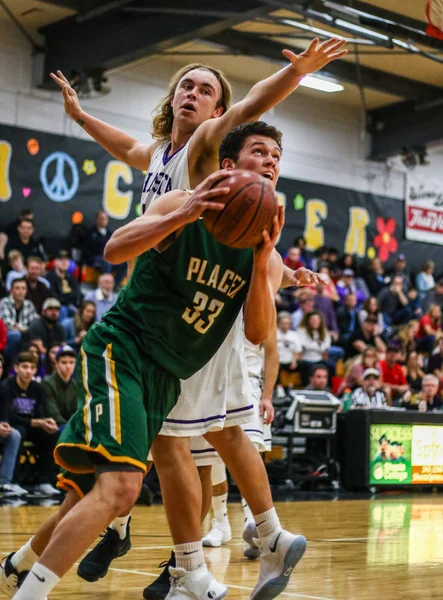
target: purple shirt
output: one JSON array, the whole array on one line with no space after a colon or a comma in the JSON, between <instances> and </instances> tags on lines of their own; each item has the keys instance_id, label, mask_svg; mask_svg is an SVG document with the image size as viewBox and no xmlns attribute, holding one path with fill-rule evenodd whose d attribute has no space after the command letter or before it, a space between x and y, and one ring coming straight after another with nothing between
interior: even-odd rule
<instances>
[{"instance_id":1,"label":"purple shirt","mask_svg":"<svg viewBox=\"0 0 443 600\"><path fill-rule=\"evenodd\" d=\"M332 300L325 296L315 296L314 301L314 309L322 314L325 320L326 326L329 331L333 331L338 333L338 329L335 311Z\"/></svg>"}]
</instances>

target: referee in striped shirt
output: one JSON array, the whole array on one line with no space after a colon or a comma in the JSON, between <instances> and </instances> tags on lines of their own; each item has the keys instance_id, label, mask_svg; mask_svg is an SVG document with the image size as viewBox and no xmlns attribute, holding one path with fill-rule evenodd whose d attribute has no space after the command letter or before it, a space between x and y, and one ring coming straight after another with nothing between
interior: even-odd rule
<instances>
[{"instance_id":1,"label":"referee in striped shirt","mask_svg":"<svg viewBox=\"0 0 443 600\"><path fill-rule=\"evenodd\" d=\"M380 379L380 374L378 370L374 368L368 368L363 373L362 387L355 389L351 396L352 408L363 408L367 409L374 408L385 408L387 404L385 393L379 389Z\"/></svg>"}]
</instances>

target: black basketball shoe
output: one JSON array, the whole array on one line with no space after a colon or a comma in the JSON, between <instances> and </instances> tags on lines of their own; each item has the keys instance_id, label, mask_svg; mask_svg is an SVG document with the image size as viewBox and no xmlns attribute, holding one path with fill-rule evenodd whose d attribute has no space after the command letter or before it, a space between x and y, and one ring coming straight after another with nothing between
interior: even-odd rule
<instances>
[{"instance_id":1,"label":"black basketball shoe","mask_svg":"<svg viewBox=\"0 0 443 600\"><path fill-rule=\"evenodd\" d=\"M159 564L159 568L164 568L162 572L157 579L144 589L143 596L146 600L164 600L170 589L170 578L169 567L176 567L175 555L172 551L170 559Z\"/></svg>"},{"instance_id":2,"label":"black basketball shoe","mask_svg":"<svg viewBox=\"0 0 443 600\"><path fill-rule=\"evenodd\" d=\"M113 560L126 554L131 549L130 530L130 519L129 519L125 538L122 541L117 531L109 527L105 535L95 548L88 553L79 564L77 572L78 576L89 582L94 582L101 578L105 577Z\"/></svg>"}]
</instances>

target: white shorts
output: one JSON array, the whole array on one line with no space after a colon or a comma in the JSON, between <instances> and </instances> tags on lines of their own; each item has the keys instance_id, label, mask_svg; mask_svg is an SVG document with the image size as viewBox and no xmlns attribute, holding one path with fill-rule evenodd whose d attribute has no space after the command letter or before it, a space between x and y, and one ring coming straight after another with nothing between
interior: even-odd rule
<instances>
[{"instance_id":1,"label":"white shorts","mask_svg":"<svg viewBox=\"0 0 443 600\"><path fill-rule=\"evenodd\" d=\"M249 380L249 392L254 408L252 418L246 423L241 424L243 429L259 452L270 451L272 446L271 426L263 424L263 418L259 413L260 404L262 393L262 388L261 381L254 377ZM205 466L224 463L215 449L209 443L204 437L200 436L191 438L190 443L191 453L195 460L197 466Z\"/></svg>"},{"instance_id":2,"label":"white shorts","mask_svg":"<svg viewBox=\"0 0 443 600\"><path fill-rule=\"evenodd\" d=\"M159 435L182 437L199 436L209 431L219 430L225 427L250 422L254 412L253 404L250 399L249 384L243 341L242 328L242 315L240 314L227 337L214 357L199 371L190 378L181 382L181 393L177 403L166 419Z\"/></svg>"}]
</instances>

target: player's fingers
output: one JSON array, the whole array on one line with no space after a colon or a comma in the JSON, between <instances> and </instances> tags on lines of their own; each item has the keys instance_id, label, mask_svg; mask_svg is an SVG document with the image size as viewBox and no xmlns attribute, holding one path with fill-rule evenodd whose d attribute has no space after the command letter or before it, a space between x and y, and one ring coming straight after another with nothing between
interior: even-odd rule
<instances>
[{"instance_id":1,"label":"player's fingers","mask_svg":"<svg viewBox=\"0 0 443 600\"><path fill-rule=\"evenodd\" d=\"M335 43L327 48L326 51L329 53L337 51L344 47L346 45L347 41L346 39L338 39Z\"/></svg>"},{"instance_id":2,"label":"player's fingers","mask_svg":"<svg viewBox=\"0 0 443 600\"><path fill-rule=\"evenodd\" d=\"M69 85L70 85L70 83L69 81L64 75L61 71L62 70L58 70L57 73L58 76Z\"/></svg>"},{"instance_id":3,"label":"player's fingers","mask_svg":"<svg viewBox=\"0 0 443 600\"><path fill-rule=\"evenodd\" d=\"M264 407L262 402L260 402L259 408L259 412L260 416L262 416L264 412Z\"/></svg>"},{"instance_id":4,"label":"player's fingers","mask_svg":"<svg viewBox=\"0 0 443 600\"><path fill-rule=\"evenodd\" d=\"M287 49L284 49L282 52L283 55L291 62L297 58L297 55L293 52Z\"/></svg>"},{"instance_id":5,"label":"player's fingers","mask_svg":"<svg viewBox=\"0 0 443 600\"><path fill-rule=\"evenodd\" d=\"M226 179L227 174L226 170L218 170L207 177L204 181L199 187L210 187L212 184L218 180L222 179Z\"/></svg>"},{"instance_id":6,"label":"player's fingers","mask_svg":"<svg viewBox=\"0 0 443 600\"><path fill-rule=\"evenodd\" d=\"M263 243L265 246L270 244L271 242L271 238L269 232L266 230L265 229L262 233Z\"/></svg>"},{"instance_id":7,"label":"player's fingers","mask_svg":"<svg viewBox=\"0 0 443 600\"><path fill-rule=\"evenodd\" d=\"M331 60L336 60L344 56L348 53L348 50L346 49L343 50L339 52L336 52L330 55L328 55L328 62L333 61Z\"/></svg>"},{"instance_id":8,"label":"player's fingers","mask_svg":"<svg viewBox=\"0 0 443 600\"><path fill-rule=\"evenodd\" d=\"M332 47L336 45L337 43L343 41L338 39L340 38L333 37L333 38L328 39L320 44L318 48L319 51L326 52Z\"/></svg>"},{"instance_id":9,"label":"player's fingers","mask_svg":"<svg viewBox=\"0 0 443 600\"><path fill-rule=\"evenodd\" d=\"M230 188L226 186L222 187L219 187L211 189L206 191L201 194L202 198L206 199L219 196L225 195L229 193L230 192Z\"/></svg>"},{"instance_id":10,"label":"player's fingers","mask_svg":"<svg viewBox=\"0 0 443 600\"><path fill-rule=\"evenodd\" d=\"M53 73L50 73L50 77L62 88L65 87L65 84L63 80L62 80Z\"/></svg>"},{"instance_id":11,"label":"player's fingers","mask_svg":"<svg viewBox=\"0 0 443 600\"><path fill-rule=\"evenodd\" d=\"M203 201L202 206L204 210L211 210L220 211L224 209L226 204L213 202L212 201L210 202L204 202Z\"/></svg>"},{"instance_id":12,"label":"player's fingers","mask_svg":"<svg viewBox=\"0 0 443 600\"><path fill-rule=\"evenodd\" d=\"M277 214L279 223L280 231L283 227L285 222L285 214L284 207L280 205L278 207L278 214Z\"/></svg>"},{"instance_id":13,"label":"player's fingers","mask_svg":"<svg viewBox=\"0 0 443 600\"><path fill-rule=\"evenodd\" d=\"M305 52L308 53L312 51L317 51L319 43L319 38L314 38L309 45Z\"/></svg>"}]
</instances>

